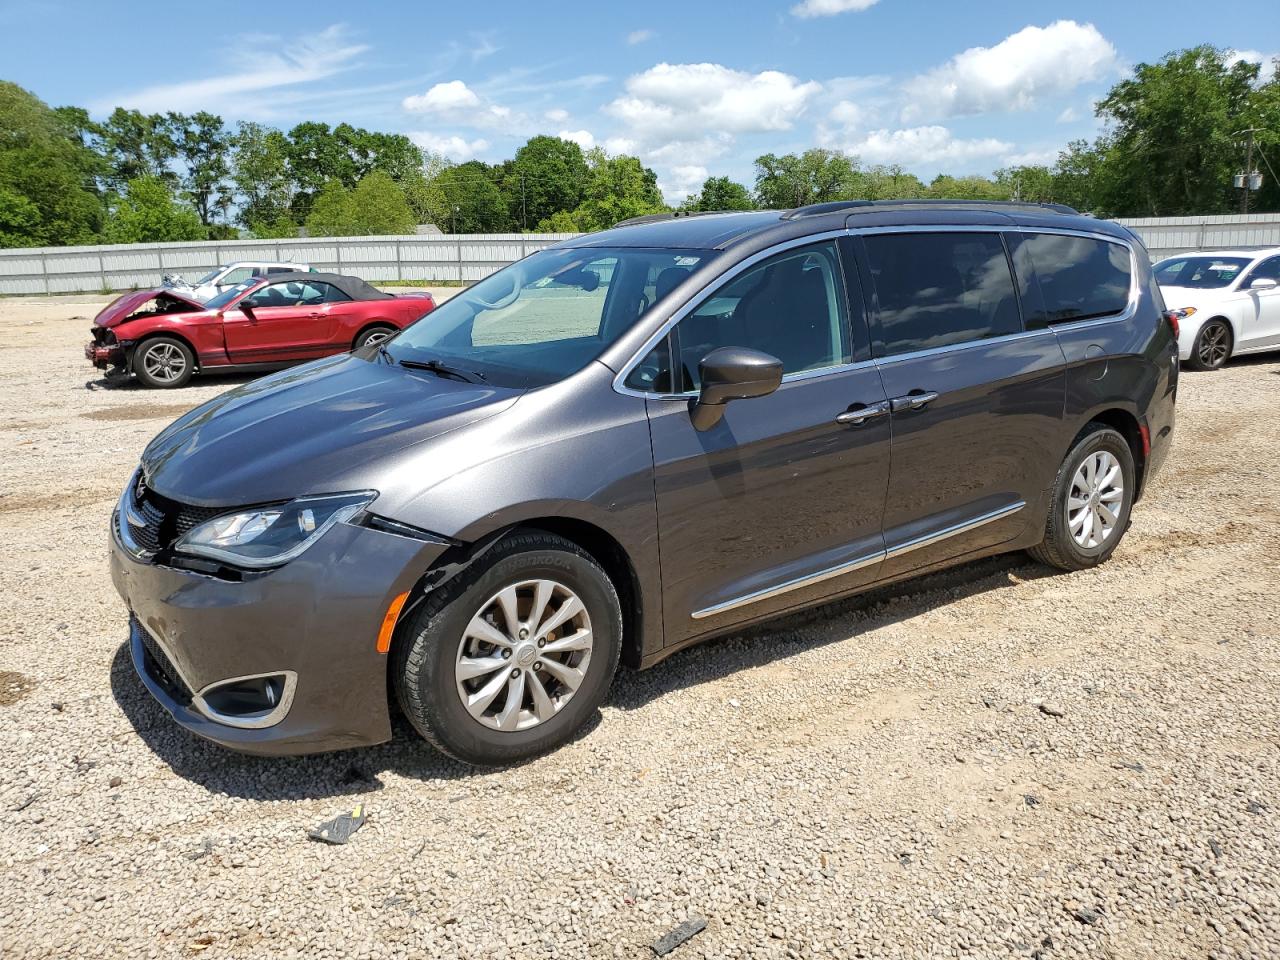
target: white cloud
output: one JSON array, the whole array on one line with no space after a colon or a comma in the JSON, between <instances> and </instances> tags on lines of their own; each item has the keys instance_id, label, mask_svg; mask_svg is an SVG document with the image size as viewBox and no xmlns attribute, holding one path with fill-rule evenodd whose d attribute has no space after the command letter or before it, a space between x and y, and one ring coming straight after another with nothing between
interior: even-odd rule
<instances>
[{"instance_id":1,"label":"white cloud","mask_svg":"<svg viewBox=\"0 0 1280 960\"><path fill-rule=\"evenodd\" d=\"M708 167L692 164L675 166L671 168L671 178L660 181L658 185L665 198L677 203L699 190L709 175Z\"/></svg>"},{"instance_id":2,"label":"white cloud","mask_svg":"<svg viewBox=\"0 0 1280 960\"><path fill-rule=\"evenodd\" d=\"M868 112L864 107L846 100L841 100L829 111L829 118L842 126L849 128L855 127L865 122Z\"/></svg>"},{"instance_id":3,"label":"white cloud","mask_svg":"<svg viewBox=\"0 0 1280 960\"><path fill-rule=\"evenodd\" d=\"M879 0L805 0L791 8L790 12L795 16L803 18L810 18L832 16L848 12L861 11L873 6Z\"/></svg>"},{"instance_id":4,"label":"white cloud","mask_svg":"<svg viewBox=\"0 0 1280 960\"><path fill-rule=\"evenodd\" d=\"M632 139L623 137L612 137L606 139L603 143L604 148L609 155L634 155L638 149L638 142Z\"/></svg>"},{"instance_id":5,"label":"white cloud","mask_svg":"<svg viewBox=\"0 0 1280 960\"><path fill-rule=\"evenodd\" d=\"M857 156L865 164L885 164L896 163L907 167L916 165L943 167L950 165L964 164L1005 154L1014 149L1012 144L992 138L956 139L948 128L934 125L894 130L882 129L870 132L861 139L845 145L846 152Z\"/></svg>"},{"instance_id":6,"label":"white cloud","mask_svg":"<svg viewBox=\"0 0 1280 960\"><path fill-rule=\"evenodd\" d=\"M546 111L544 114L545 119L554 123L563 123L569 119L569 112L560 108L555 108Z\"/></svg>"},{"instance_id":7,"label":"white cloud","mask_svg":"<svg viewBox=\"0 0 1280 960\"><path fill-rule=\"evenodd\" d=\"M656 37L656 32L651 29L645 28L632 31L627 35L626 39L627 45L636 45L645 42Z\"/></svg>"},{"instance_id":8,"label":"white cloud","mask_svg":"<svg viewBox=\"0 0 1280 960\"><path fill-rule=\"evenodd\" d=\"M418 131L407 134L416 145L434 153L441 154L454 161L462 162L472 159L478 154L488 149L490 145L488 141L482 138L469 141L459 135L441 135L425 131Z\"/></svg>"},{"instance_id":9,"label":"white cloud","mask_svg":"<svg viewBox=\"0 0 1280 960\"><path fill-rule=\"evenodd\" d=\"M604 109L638 133L670 140L703 135L708 132L742 133L789 130L808 102L822 87L816 82L801 83L794 77L774 70L751 74L713 63L673 64L661 63L626 80L626 95L614 100Z\"/></svg>"},{"instance_id":10,"label":"white cloud","mask_svg":"<svg viewBox=\"0 0 1280 960\"><path fill-rule=\"evenodd\" d=\"M1042 98L1071 91L1082 84L1104 78L1117 64L1116 48L1092 25L1062 19L1045 27L1028 26L992 47L973 47L953 57L948 63L908 80L904 87L909 102L902 112L903 122L940 117L965 116L997 111L1027 110L1035 106Z\"/></svg>"},{"instance_id":11,"label":"white cloud","mask_svg":"<svg viewBox=\"0 0 1280 960\"><path fill-rule=\"evenodd\" d=\"M1056 123L1072 123L1079 119L1080 115L1076 108L1068 106L1059 113L1056 119Z\"/></svg>"},{"instance_id":12,"label":"white cloud","mask_svg":"<svg viewBox=\"0 0 1280 960\"><path fill-rule=\"evenodd\" d=\"M103 98L89 105L96 112L105 112L118 105L146 112L190 112L203 110L240 116L269 115L269 109L254 109L253 98L243 95L317 81L354 67L356 58L368 49L367 45L348 42L349 29L343 24L335 24L318 33L304 35L290 43L278 36L260 35L236 39L229 46L235 68L232 72L203 79L156 85Z\"/></svg>"},{"instance_id":13,"label":"white cloud","mask_svg":"<svg viewBox=\"0 0 1280 960\"><path fill-rule=\"evenodd\" d=\"M595 146L596 142L595 138L591 132L584 129L574 131L561 130L557 135L560 139L576 143L584 150L590 150Z\"/></svg>"},{"instance_id":14,"label":"white cloud","mask_svg":"<svg viewBox=\"0 0 1280 960\"><path fill-rule=\"evenodd\" d=\"M435 84L423 94L406 96L402 102L402 107L409 112L428 114L442 120L475 127L491 127L509 124L512 120L512 112L509 108L495 104L483 98L459 79Z\"/></svg>"},{"instance_id":15,"label":"white cloud","mask_svg":"<svg viewBox=\"0 0 1280 960\"><path fill-rule=\"evenodd\" d=\"M1043 149L1041 150L1031 150L1019 153L1006 155L1003 159L1003 164L1007 166L1054 166L1057 162L1060 150L1056 149Z\"/></svg>"}]
</instances>

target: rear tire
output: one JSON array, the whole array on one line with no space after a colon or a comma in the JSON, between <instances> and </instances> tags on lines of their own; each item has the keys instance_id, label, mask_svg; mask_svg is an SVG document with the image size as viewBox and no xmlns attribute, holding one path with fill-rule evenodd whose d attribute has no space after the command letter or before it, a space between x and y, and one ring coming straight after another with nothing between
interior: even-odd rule
<instances>
[{"instance_id":1,"label":"rear tire","mask_svg":"<svg viewBox=\"0 0 1280 960\"><path fill-rule=\"evenodd\" d=\"M1114 429L1098 422L1091 422L1068 453L1056 477L1043 542L1027 552L1040 562L1069 572L1095 567L1109 559L1127 530L1136 486L1136 474L1133 454L1126 439Z\"/></svg>"},{"instance_id":2,"label":"rear tire","mask_svg":"<svg viewBox=\"0 0 1280 960\"><path fill-rule=\"evenodd\" d=\"M149 388L166 389L182 387L189 382L195 372L195 358L190 348L182 341L174 337L160 336L143 341L135 350L132 360L132 369L140 383Z\"/></svg>"},{"instance_id":3,"label":"rear tire","mask_svg":"<svg viewBox=\"0 0 1280 960\"><path fill-rule=\"evenodd\" d=\"M616 672L622 641L621 609L613 583L596 561L574 543L549 533L515 533L493 546L473 567L430 594L402 627L391 666L398 705L420 735L445 754L471 764L496 765L523 761L565 744L601 705ZM502 598L508 598L515 623L508 623ZM564 623L547 632L546 626L564 612Z\"/></svg>"},{"instance_id":4,"label":"rear tire","mask_svg":"<svg viewBox=\"0 0 1280 960\"><path fill-rule=\"evenodd\" d=\"M388 339L400 331L395 328L388 326L373 326L361 332L357 337L353 345L353 350L357 350L370 344L376 344Z\"/></svg>"},{"instance_id":5,"label":"rear tire","mask_svg":"<svg viewBox=\"0 0 1280 960\"><path fill-rule=\"evenodd\" d=\"M1208 321L1202 326L1195 339L1187 363L1188 368L1200 371L1208 371L1221 369L1230 357L1234 346L1233 337L1230 325L1222 318L1215 318Z\"/></svg>"}]
</instances>

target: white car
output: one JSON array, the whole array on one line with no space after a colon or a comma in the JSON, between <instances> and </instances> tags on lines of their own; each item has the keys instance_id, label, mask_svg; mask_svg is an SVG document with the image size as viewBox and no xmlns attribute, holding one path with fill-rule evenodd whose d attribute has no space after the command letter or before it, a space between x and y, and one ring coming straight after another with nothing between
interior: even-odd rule
<instances>
[{"instance_id":1,"label":"white car","mask_svg":"<svg viewBox=\"0 0 1280 960\"><path fill-rule=\"evenodd\" d=\"M194 282L185 281L181 276L167 275L163 278L163 287L174 290L191 299L206 302L221 293L252 279L272 274L304 271L315 272L308 264L276 262L247 262L241 261L218 267Z\"/></svg>"},{"instance_id":2,"label":"white car","mask_svg":"<svg viewBox=\"0 0 1280 960\"><path fill-rule=\"evenodd\" d=\"M1179 323L1179 356L1191 369L1218 370L1230 356L1280 349L1280 247L1263 250L1192 253L1165 258L1154 265L1154 275L1169 310Z\"/></svg>"}]
</instances>

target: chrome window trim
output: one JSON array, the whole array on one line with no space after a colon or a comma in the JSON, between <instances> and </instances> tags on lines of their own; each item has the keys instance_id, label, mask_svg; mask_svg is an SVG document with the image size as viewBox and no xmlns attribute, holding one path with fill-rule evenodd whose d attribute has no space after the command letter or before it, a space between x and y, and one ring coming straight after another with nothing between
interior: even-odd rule
<instances>
[{"instance_id":1,"label":"chrome window trim","mask_svg":"<svg viewBox=\"0 0 1280 960\"><path fill-rule=\"evenodd\" d=\"M297 686L297 672L290 670L279 670L221 680L205 686L192 698L193 705L209 720L223 725L244 729L263 729L277 724L283 720L291 708ZM213 709L204 698L206 694L219 687L250 680L270 678L284 676L284 685L279 702L269 711L239 717L223 714Z\"/></svg>"},{"instance_id":2,"label":"chrome window trim","mask_svg":"<svg viewBox=\"0 0 1280 960\"><path fill-rule=\"evenodd\" d=\"M883 549L850 561L770 587L761 589L693 612L690 617L696 620L703 619L763 600L769 599L849 573L881 561L895 558L1014 515L1026 507L1025 501L1018 501L1004 507L921 536L894 547Z\"/></svg>"},{"instance_id":3,"label":"chrome window trim","mask_svg":"<svg viewBox=\"0 0 1280 960\"><path fill-rule=\"evenodd\" d=\"M815 233L781 242L756 253L717 276L694 297L681 306L644 343L613 378L612 387L618 394L649 400L686 400L697 395L695 391L671 393L638 390L625 385L625 380L640 362L672 328L704 302L723 284L762 260L792 248L846 236L866 237L881 234L959 232L1050 234L1082 237L1117 244L1129 252L1131 285L1129 302L1121 312L1103 317L1055 323L1045 327L902 354L879 357L784 375L782 384L840 373L870 364L886 363L1001 343L1060 330L1069 331L1127 321L1136 315L1141 296L1137 256L1133 242L1105 232L1073 227L981 224L916 224L910 225L852 227Z\"/></svg>"},{"instance_id":4,"label":"chrome window trim","mask_svg":"<svg viewBox=\"0 0 1280 960\"><path fill-rule=\"evenodd\" d=\"M714 295L724 284L763 260L788 250L850 235L846 227L808 235L783 241L756 253L734 265L710 280L697 294L678 308L644 343L621 368L612 380L613 388L619 394L646 399L687 399L697 393L660 393L635 389L626 385L625 381L632 371L673 327ZM806 379L870 361L858 361L812 371L799 371L783 377L783 383L798 379Z\"/></svg>"}]
</instances>

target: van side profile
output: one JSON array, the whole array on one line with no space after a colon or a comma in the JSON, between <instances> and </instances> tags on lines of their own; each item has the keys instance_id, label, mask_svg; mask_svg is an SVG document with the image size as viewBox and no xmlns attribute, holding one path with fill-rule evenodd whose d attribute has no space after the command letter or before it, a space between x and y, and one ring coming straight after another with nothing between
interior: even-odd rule
<instances>
[{"instance_id":1,"label":"van side profile","mask_svg":"<svg viewBox=\"0 0 1280 960\"><path fill-rule=\"evenodd\" d=\"M372 744L390 737L388 686L417 731L446 753L473 763L511 763L563 744L602 703L620 660L643 669L690 644L882 584L999 552L1023 550L1058 568L1075 571L1106 561L1124 537L1131 511L1171 448L1178 377L1177 339L1140 241L1124 227L1049 205L859 201L779 211L650 218L557 244L486 278L386 342L249 383L180 418L150 443L113 519L112 576L130 611L132 656L145 685L185 728L236 749L288 754Z\"/></svg>"}]
</instances>

